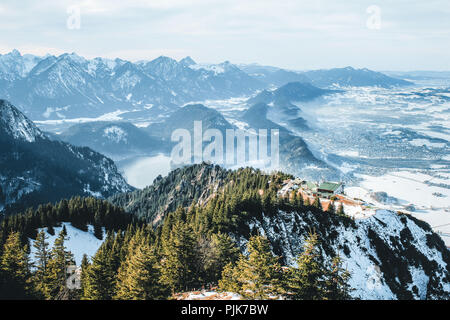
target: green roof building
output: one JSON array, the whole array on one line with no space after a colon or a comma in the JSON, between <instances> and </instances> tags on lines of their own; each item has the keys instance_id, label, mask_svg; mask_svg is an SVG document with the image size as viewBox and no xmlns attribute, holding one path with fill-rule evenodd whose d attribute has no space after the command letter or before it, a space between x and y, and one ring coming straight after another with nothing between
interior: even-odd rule
<instances>
[{"instance_id":1,"label":"green roof building","mask_svg":"<svg viewBox=\"0 0 450 320\"><path fill-rule=\"evenodd\" d=\"M317 192L323 194L337 194L342 192L343 190L343 185L342 183L324 182L322 183L321 183L317 189Z\"/></svg>"}]
</instances>

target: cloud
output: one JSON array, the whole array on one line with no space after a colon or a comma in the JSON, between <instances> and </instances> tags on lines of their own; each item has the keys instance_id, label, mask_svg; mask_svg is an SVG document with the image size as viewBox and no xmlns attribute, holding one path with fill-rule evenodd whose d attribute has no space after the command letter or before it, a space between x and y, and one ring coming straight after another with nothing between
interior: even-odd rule
<instances>
[{"instance_id":1,"label":"cloud","mask_svg":"<svg viewBox=\"0 0 450 320\"><path fill-rule=\"evenodd\" d=\"M42 52L46 47L54 51L75 51L86 56L124 55L125 59L140 59L160 53L177 56L189 53L198 59L218 62L224 59L240 62L257 62L265 64L283 64L292 68L308 68L312 66L356 65L364 63L368 67L389 69L403 65L405 55L424 68L435 67L450 68L447 61L437 61L431 52L450 51L450 3L446 0L408 0L388 1L356 0L340 1L322 0L318 1L278 0L88 0L20 0L2 0L0 7L0 41L4 48L28 48L34 52ZM370 30L365 26L369 15L365 10L374 3L381 8L381 30ZM69 31L66 26L67 8L78 4L81 14L81 29ZM429 49L428 54L420 49L425 42Z\"/></svg>"}]
</instances>

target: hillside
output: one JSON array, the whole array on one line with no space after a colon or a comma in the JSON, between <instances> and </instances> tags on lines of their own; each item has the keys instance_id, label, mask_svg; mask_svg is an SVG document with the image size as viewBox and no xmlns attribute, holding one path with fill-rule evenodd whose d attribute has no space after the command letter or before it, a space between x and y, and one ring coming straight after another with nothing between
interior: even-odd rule
<instances>
[{"instance_id":1,"label":"hillside","mask_svg":"<svg viewBox=\"0 0 450 320\"><path fill-rule=\"evenodd\" d=\"M358 220L328 212L324 212L311 205L293 204L289 201L260 198L261 190L269 196L278 190L278 181L282 181L282 176L265 176L260 172L249 169L226 173L211 165L197 165L172 172L170 180L175 182L171 184L163 184L162 180L153 187L127 195L118 196L110 200L115 204L123 206L126 211L142 216L147 212L156 212L154 205L155 199L164 199L159 208L175 207L172 199L183 199L176 204L187 208L194 202L201 206L194 215L186 220L194 222L193 230L201 230L202 235L209 232L228 232L243 252L251 235L258 234L266 236L270 243L273 253L280 257L281 265L296 266L296 258L302 251L305 240L313 229L319 240L320 254L325 262L331 263L332 257L339 255L351 276L348 284L353 288L352 297L364 299L437 299L448 298L450 293L450 253L439 236L432 231L429 225L408 215L382 210L370 218ZM164 186L171 196L160 198L155 194ZM163 230L167 219L159 219L163 224ZM211 178L204 179L209 171ZM222 178L218 178L218 172L222 172ZM154 214L149 216L151 221Z\"/></svg>"},{"instance_id":2,"label":"hillside","mask_svg":"<svg viewBox=\"0 0 450 320\"><path fill-rule=\"evenodd\" d=\"M201 104L189 104L177 110L162 122L151 124L145 130L152 136L160 138L166 141L170 141L172 132L177 129L186 129L193 134L194 126L194 121L202 121L202 128L203 132L209 128L217 129L224 133L226 129L234 128L224 117L221 113L211 108L209 108Z\"/></svg>"},{"instance_id":3,"label":"hillside","mask_svg":"<svg viewBox=\"0 0 450 320\"><path fill-rule=\"evenodd\" d=\"M179 206L186 207L190 206L193 202L197 203L201 203L206 201L210 195L217 191L219 187L223 187L230 172L217 165L197 164L176 169L170 172L166 178L159 177L149 186L141 190L136 190L132 192L119 194L112 196L108 200L115 205L122 207L128 212L153 224L160 224L163 220L165 215L170 212L175 211Z\"/></svg>"},{"instance_id":4,"label":"hillside","mask_svg":"<svg viewBox=\"0 0 450 320\"><path fill-rule=\"evenodd\" d=\"M87 231L89 225L94 225L94 236L102 238L102 226L111 231L90 261L83 259L82 267L83 290L70 293L73 298L96 299L165 299L178 292L191 291L208 285L219 286L220 290L250 299L266 299L273 297L294 299L450 299L450 253L438 235L433 232L429 225L408 215L384 210L368 218L355 220L338 211L324 211L316 204L303 203L293 192L290 198L278 197L278 191L289 176L281 173L268 174L249 168L236 171L225 171L216 166L201 164L173 171L166 180L160 179L152 187L110 199L124 209L93 199L83 200L79 198L41 207L36 211L13 217L3 222L0 228L0 241L5 243L3 255L10 259L8 251L13 241L18 241L13 231L22 232L22 239L39 237L38 229L47 226L56 227L62 222L71 222L72 226ZM308 272L312 256L318 278L309 278L301 272ZM133 217L145 218L154 227L146 226ZM136 281L135 274L145 280L145 285ZM59 297L62 293L57 290L49 298ZM305 295L300 286L310 288ZM330 280L339 281L334 286ZM129 288L140 288L136 292Z\"/></svg>"},{"instance_id":5,"label":"hillside","mask_svg":"<svg viewBox=\"0 0 450 320\"><path fill-rule=\"evenodd\" d=\"M13 212L43 203L51 202L77 195L103 197L107 197L119 192L125 192L133 190L125 181L118 171L112 160L86 147L78 147L65 143L51 140L45 135L27 118L6 100L0 100L0 143L2 147L0 153L0 211Z\"/></svg>"},{"instance_id":6,"label":"hillside","mask_svg":"<svg viewBox=\"0 0 450 320\"><path fill-rule=\"evenodd\" d=\"M130 157L134 155L147 154L156 154L159 152L166 151L161 140L147 134L143 129L139 128L128 122L111 122L104 121L100 122L91 122L73 125L55 137L77 146L86 146L96 151L115 159L123 157Z\"/></svg>"}]
</instances>

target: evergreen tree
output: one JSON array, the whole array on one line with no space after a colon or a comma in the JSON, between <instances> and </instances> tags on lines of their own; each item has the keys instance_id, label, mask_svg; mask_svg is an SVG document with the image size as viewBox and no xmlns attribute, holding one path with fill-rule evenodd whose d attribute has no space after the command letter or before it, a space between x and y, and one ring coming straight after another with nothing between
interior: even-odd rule
<instances>
[{"instance_id":1,"label":"evergreen tree","mask_svg":"<svg viewBox=\"0 0 450 320\"><path fill-rule=\"evenodd\" d=\"M105 241L102 245L92 259L91 265L86 268L86 271L83 275L83 289L82 298L88 300L109 300L114 296L116 283L115 271L112 267L110 254Z\"/></svg>"},{"instance_id":2,"label":"evergreen tree","mask_svg":"<svg viewBox=\"0 0 450 320\"><path fill-rule=\"evenodd\" d=\"M81 288L80 288L82 295L84 292L87 271L90 265L88 257L86 254L83 254L82 260L81 263L81 278L80 276Z\"/></svg>"},{"instance_id":3,"label":"evergreen tree","mask_svg":"<svg viewBox=\"0 0 450 320\"><path fill-rule=\"evenodd\" d=\"M320 255L317 248L318 242L317 234L314 233L309 236L304 245L304 250L297 260L297 268L290 268L288 274L286 288L287 295L292 299L297 300L320 300L324 299L326 292L324 286L326 271L324 270Z\"/></svg>"},{"instance_id":4,"label":"evergreen tree","mask_svg":"<svg viewBox=\"0 0 450 320\"><path fill-rule=\"evenodd\" d=\"M195 268L196 250L196 242L191 228L181 221L177 221L174 226L170 235L169 239L162 243L161 277L161 281L171 289L173 293L177 291L186 290L197 281L194 272Z\"/></svg>"},{"instance_id":5,"label":"evergreen tree","mask_svg":"<svg viewBox=\"0 0 450 320\"><path fill-rule=\"evenodd\" d=\"M242 284L239 281L239 273L237 267L235 267L230 261L224 268L222 272L222 277L219 281L219 289L220 291L229 292L234 292L236 293L241 291Z\"/></svg>"},{"instance_id":6,"label":"evergreen tree","mask_svg":"<svg viewBox=\"0 0 450 320\"><path fill-rule=\"evenodd\" d=\"M348 282L351 273L342 267L342 260L340 256L333 257L332 266L327 275L328 279L326 285L326 298L332 300L348 300L352 299L350 293L352 290Z\"/></svg>"},{"instance_id":7,"label":"evergreen tree","mask_svg":"<svg viewBox=\"0 0 450 320\"><path fill-rule=\"evenodd\" d=\"M239 256L239 250L234 242L229 235L221 233L211 235L211 249L210 256L208 256L204 266L207 271L209 275L208 279L212 282L217 283L221 276L222 272L224 268L227 264L236 262Z\"/></svg>"},{"instance_id":8,"label":"evergreen tree","mask_svg":"<svg viewBox=\"0 0 450 320\"><path fill-rule=\"evenodd\" d=\"M337 214L340 216L345 216L344 208L342 203L341 203L338 209Z\"/></svg>"},{"instance_id":9,"label":"evergreen tree","mask_svg":"<svg viewBox=\"0 0 450 320\"><path fill-rule=\"evenodd\" d=\"M34 257L36 270L33 277L35 289L38 293L38 294L47 299L51 298L50 286L49 279L50 279L49 272L49 261L51 257L51 253L49 248L49 244L46 240L49 238L43 228L38 234L34 243L33 246L35 249Z\"/></svg>"},{"instance_id":10,"label":"evergreen tree","mask_svg":"<svg viewBox=\"0 0 450 320\"><path fill-rule=\"evenodd\" d=\"M75 264L72 253L66 249L65 244L66 239L67 241L67 231L64 225L57 238L55 239L54 244L50 253L50 258L48 262L48 273L49 297L54 298L58 296L66 289L67 269L68 266Z\"/></svg>"},{"instance_id":11,"label":"evergreen tree","mask_svg":"<svg viewBox=\"0 0 450 320\"><path fill-rule=\"evenodd\" d=\"M4 245L0 262L0 298L5 299L22 299L30 297L30 273L28 256L26 247L22 246L21 241L21 237L19 233L13 232L8 237Z\"/></svg>"},{"instance_id":12,"label":"evergreen tree","mask_svg":"<svg viewBox=\"0 0 450 320\"><path fill-rule=\"evenodd\" d=\"M304 204L306 207L310 206L310 201L309 197L306 197L306 201L305 199Z\"/></svg>"},{"instance_id":13,"label":"evergreen tree","mask_svg":"<svg viewBox=\"0 0 450 320\"><path fill-rule=\"evenodd\" d=\"M167 290L160 284L160 273L157 267L157 258L154 249L147 244L143 243L130 253L122 264L119 270L117 285L117 292L115 298L122 300L152 300L165 298L168 294Z\"/></svg>"},{"instance_id":14,"label":"evergreen tree","mask_svg":"<svg viewBox=\"0 0 450 320\"><path fill-rule=\"evenodd\" d=\"M314 207L320 210L322 210L322 207L321 202L319 197L317 196L314 201L313 204Z\"/></svg>"},{"instance_id":15,"label":"evergreen tree","mask_svg":"<svg viewBox=\"0 0 450 320\"><path fill-rule=\"evenodd\" d=\"M327 209L327 213L332 214L334 214L336 210L335 211L335 206L333 201L330 201L330 202Z\"/></svg>"},{"instance_id":16,"label":"evergreen tree","mask_svg":"<svg viewBox=\"0 0 450 320\"><path fill-rule=\"evenodd\" d=\"M277 257L273 256L270 247L269 241L265 237L259 236L254 236L249 239L247 247L249 253L248 257L241 256L237 264L235 272L238 274L237 280L240 285L239 293L245 298L250 299L266 299L278 296L281 292L280 282L281 278L281 266L279 265Z\"/></svg>"}]
</instances>

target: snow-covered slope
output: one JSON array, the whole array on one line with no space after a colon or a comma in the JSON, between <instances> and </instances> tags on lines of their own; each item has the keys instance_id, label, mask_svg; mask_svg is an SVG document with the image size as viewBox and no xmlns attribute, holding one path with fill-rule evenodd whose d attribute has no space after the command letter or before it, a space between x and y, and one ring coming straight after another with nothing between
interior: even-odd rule
<instances>
[{"instance_id":1,"label":"snow-covered slope","mask_svg":"<svg viewBox=\"0 0 450 320\"><path fill-rule=\"evenodd\" d=\"M29 142L35 142L37 137L44 138L43 133L29 120L19 111L7 101L3 100L0 100L0 132L3 134L8 135L16 139Z\"/></svg>"},{"instance_id":2,"label":"snow-covered slope","mask_svg":"<svg viewBox=\"0 0 450 320\"><path fill-rule=\"evenodd\" d=\"M67 239L65 243L66 248L73 253L76 264L79 266L81 265L82 258L85 253L90 259L94 255L103 242L105 237L105 230L103 233L103 239L101 240L94 236L94 230L93 226L89 225L87 232L81 230L74 227L69 223L62 223L60 227L54 227L54 234L52 235L47 232L47 228L42 228L46 231L48 238L46 241L49 243L49 247L51 248L63 227L64 226L66 227L67 235ZM34 240L30 238L30 246L31 252L30 256L33 262L36 250L33 246ZM38 229L39 233L42 229Z\"/></svg>"},{"instance_id":3,"label":"snow-covered slope","mask_svg":"<svg viewBox=\"0 0 450 320\"><path fill-rule=\"evenodd\" d=\"M251 222L249 227L258 229L260 233L267 236L272 243L274 252L290 265L294 265L296 257L301 251L305 237L313 230L319 234L321 252L327 262L338 253L343 259L344 265L351 273L350 285L355 289L352 293L354 297L364 299L450 299L450 253L438 235L434 233L427 224L408 215L383 210L368 218L358 220L344 219L327 213L297 212L288 213L281 211L273 217L264 216ZM247 239L241 238L240 243L243 248Z\"/></svg>"}]
</instances>

